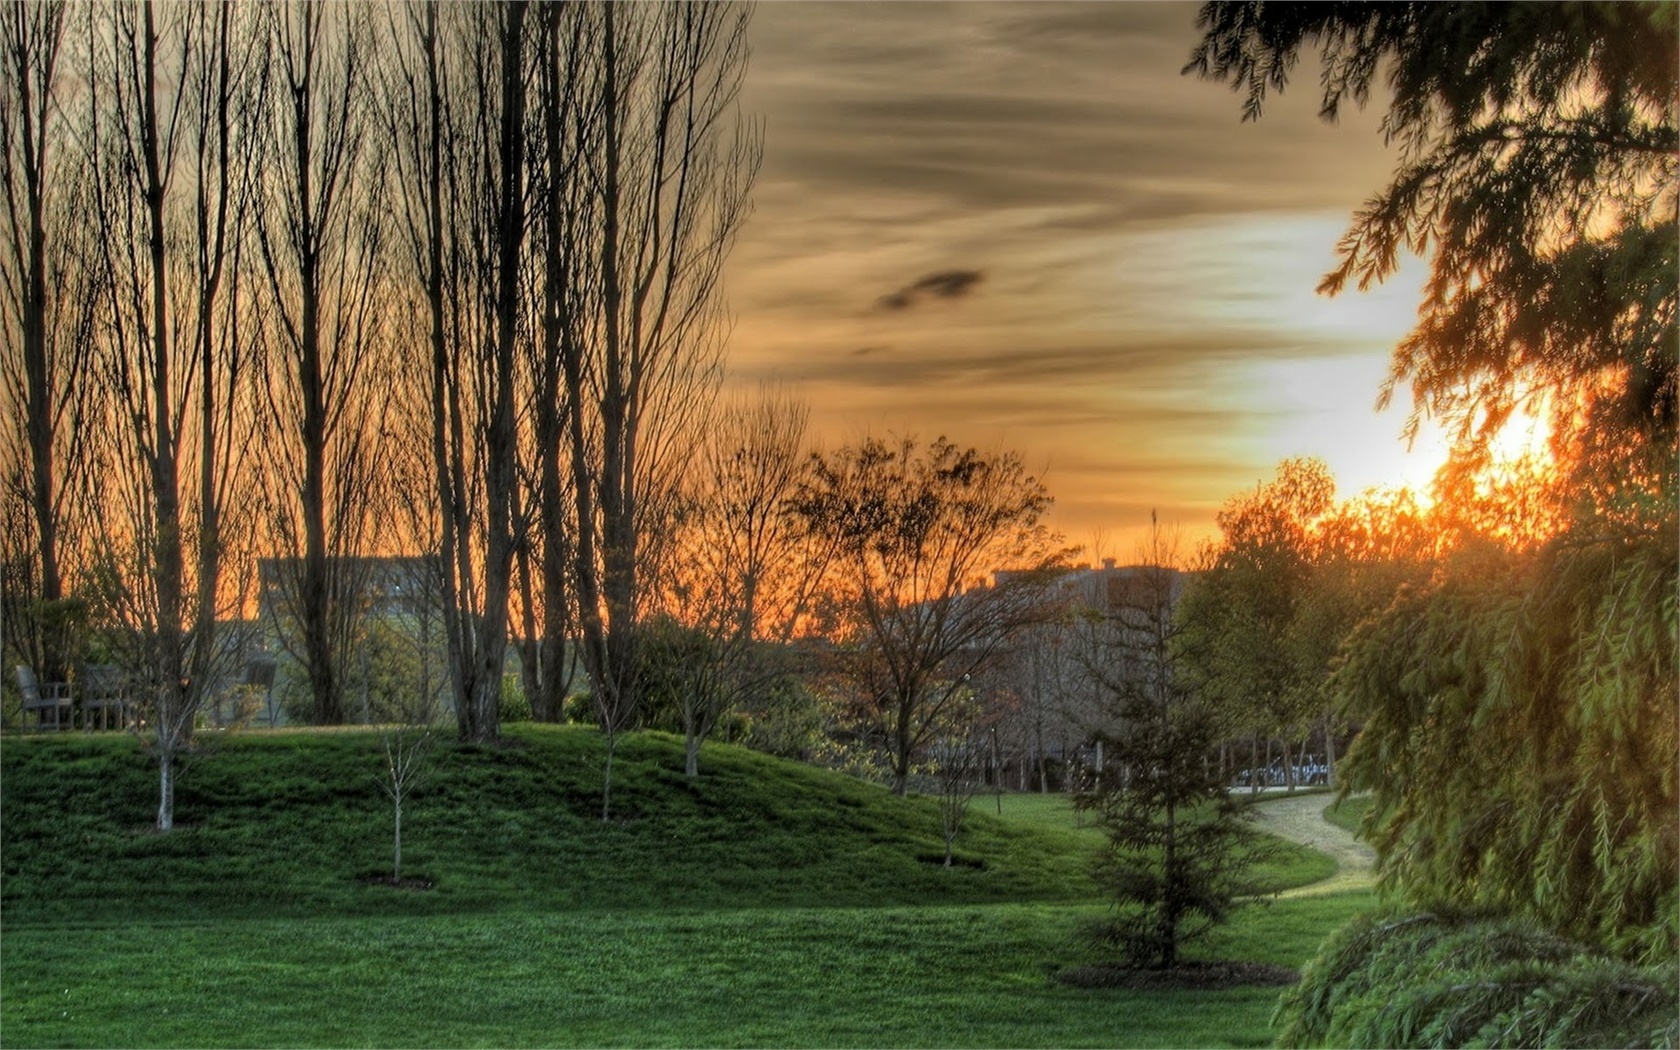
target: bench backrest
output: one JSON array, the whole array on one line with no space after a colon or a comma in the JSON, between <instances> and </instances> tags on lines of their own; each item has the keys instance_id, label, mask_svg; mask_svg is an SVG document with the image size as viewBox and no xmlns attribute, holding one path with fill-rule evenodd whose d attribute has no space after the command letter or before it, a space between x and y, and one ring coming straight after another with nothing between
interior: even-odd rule
<instances>
[{"instance_id":1,"label":"bench backrest","mask_svg":"<svg viewBox=\"0 0 1680 1050\"><path fill-rule=\"evenodd\" d=\"M14 668L25 705L39 704L42 699L38 682L31 668L23 665L19 665Z\"/></svg>"}]
</instances>

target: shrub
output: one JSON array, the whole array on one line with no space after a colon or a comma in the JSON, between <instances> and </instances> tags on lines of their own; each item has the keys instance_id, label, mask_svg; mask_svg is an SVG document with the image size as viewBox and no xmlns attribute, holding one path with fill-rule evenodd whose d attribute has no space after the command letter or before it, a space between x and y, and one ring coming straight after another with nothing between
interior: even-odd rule
<instances>
[{"instance_id":1,"label":"shrub","mask_svg":"<svg viewBox=\"0 0 1680 1050\"><path fill-rule=\"evenodd\" d=\"M507 674L502 677L499 692L500 722L505 723L531 722L532 718L532 709L517 675Z\"/></svg>"},{"instance_id":2,"label":"shrub","mask_svg":"<svg viewBox=\"0 0 1680 1050\"><path fill-rule=\"evenodd\" d=\"M1451 914L1378 912L1356 920L1327 940L1297 986L1284 993L1274 1021L1283 1023L1279 1046L1325 1045L1442 1047L1475 1046L1675 1046L1680 1033L1680 976L1673 963L1641 968L1518 921Z\"/></svg>"}]
</instances>

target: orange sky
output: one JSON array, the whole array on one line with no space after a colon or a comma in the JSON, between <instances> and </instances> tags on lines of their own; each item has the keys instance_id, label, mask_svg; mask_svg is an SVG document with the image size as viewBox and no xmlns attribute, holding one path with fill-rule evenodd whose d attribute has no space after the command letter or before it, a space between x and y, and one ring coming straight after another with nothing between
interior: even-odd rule
<instances>
[{"instance_id":1,"label":"orange sky","mask_svg":"<svg viewBox=\"0 0 1680 1050\"><path fill-rule=\"evenodd\" d=\"M1057 503L1051 522L1093 554L1130 558L1153 507L1191 541L1211 533L1214 512L1226 497L1269 476L1279 458L1310 453L1326 459L1346 496L1371 485L1425 481L1442 454L1435 440L1409 454L1398 437L1409 397L1381 416L1373 408L1391 347L1412 321L1423 266L1416 261L1384 289L1327 300L1313 292L1354 209L1384 184L1394 159L1379 138L1376 113L1346 114L1337 127L1317 120L1316 69L1307 61L1258 124L1240 124L1239 98L1222 86L1178 74L1196 40L1195 5L1111 3L766 3L757 8L744 108L765 119L765 155L752 218L729 263L734 379L790 382L812 403L814 428L829 446L886 430L1019 450L1044 473Z\"/></svg>"}]
</instances>

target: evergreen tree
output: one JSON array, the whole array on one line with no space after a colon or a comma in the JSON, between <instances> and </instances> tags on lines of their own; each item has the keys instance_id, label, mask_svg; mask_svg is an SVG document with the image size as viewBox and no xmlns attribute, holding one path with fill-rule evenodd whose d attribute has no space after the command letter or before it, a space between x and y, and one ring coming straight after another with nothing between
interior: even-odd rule
<instances>
[{"instance_id":1,"label":"evergreen tree","mask_svg":"<svg viewBox=\"0 0 1680 1050\"><path fill-rule=\"evenodd\" d=\"M1179 629L1173 614L1182 579L1168 555L1170 547L1158 530L1152 532L1145 565L1103 613L1103 639L1088 670L1114 697L1123 729L1103 736L1105 762L1074 800L1079 809L1093 813L1108 842L1096 874L1117 905L1116 915L1091 931L1098 944L1117 949L1131 965L1168 968L1178 965L1180 948L1226 920L1242 895L1254 892L1246 877L1267 848L1243 826L1246 811L1228 792L1215 755L1218 733L1212 705L1186 689L1176 666Z\"/></svg>"},{"instance_id":2,"label":"evergreen tree","mask_svg":"<svg viewBox=\"0 0 1680 1050\"><path fill-rule=\"evenodd\" d=\"M1674 957L1680 921L1680 834L1675 825L1680 767L1675 711L1680 561L1676 556L1677 317L1680 313L1680 83L1675 4L1208 3L1200 15L1205 34L1186 68L1246 92L1245 119L1257 118L1268 90L1282 90L1303 49L1320 50L1323 116L1333 120L1343 103L1367 104L1382 70L1390 98L1382 130L1402 148L1392 181L1357 213L1322 291L1383 281L1406 249L1430 256L1419 325L1396 349L1387 390L1410 385L1417 411L1457 425L1456 469L1439 479L1440 524L1462 529L1428 583L1407 588L1349 639L1335 688L1366 725L1349 758L1347 788L1376 792L1368 833L1379 848L1385 877L1416 902L1487 906L1651 958ZM1493 436L1525 402L1547 411L1556 467L1551 477L1502 484L1484 471ZM1516 509L1544 524L1510 520Z\"/></svg>"}]
</instances>

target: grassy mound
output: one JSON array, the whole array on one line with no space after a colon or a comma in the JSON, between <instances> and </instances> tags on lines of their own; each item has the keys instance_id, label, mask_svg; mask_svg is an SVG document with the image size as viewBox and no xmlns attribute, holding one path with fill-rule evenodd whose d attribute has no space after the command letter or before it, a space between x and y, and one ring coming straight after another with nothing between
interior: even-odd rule
<instances>
[{"instance_id":1,"label":"grassy mound","mask_svg":"<svg viewBox=\"0 0 1680 1050\"><path fill-rule=\"evenodd\" d=\"M869 783L730 747L707 747L702 778L684 778L680 739L641 733L623 741L616 764L614 820L599 820L602 740L584 728L521 727L495 748L441 743L432 754L433 770L405 807L405 874L430 880L433 889L406 893L371 881L390 872L391 811L376 781L383 755L376 732L248 734L209 741L178 778L176 832L153 833L156 768L134 740L121 737L9 737L0 755L4 789L0 842L4 871L0 902L6 923L192 918L445 913L509 907L543 910L664 907L877 905L1089 898L1088 840L1067 829L1004 821L977 811L959 843L965 864L944 870L938 811L932 799L900 799Z\"/></svg>"},{"instance_id":2,"label":"grassy mound","mask_svg":"<svg viewBox=\"0 0 1680 1050\"><path fill-rule=\"evenodd\" d=\"M374 880L390 873L391 811L376 781L384 754L375 731L253 733L209 740L178 776L176 832L152 832L156 768L134 739L117 736L8 738L0 754L4 791L0 807L0 907L7 925L193 918L455 913L507 907L541 910L927 904L1090 899L1089 859L1099 840L1055 820L999 819L978 799L958 846L963 863L945 870L937 804L931 798L897 798L874 784L729 746L708 746L700 779L683 777L681 740L653 732L624 739L616 762L614 820L599 820L602 741L582 727L517 727L502 746L472 747L441 741L432 753L432 770L405 807L404 874L432 883L426 891L395 890ZM1272 872L1279 885L1308 881L1320 874L1315 855L1296 852Z\"/></svg>"}]
</instances>

